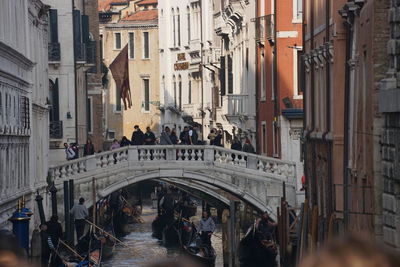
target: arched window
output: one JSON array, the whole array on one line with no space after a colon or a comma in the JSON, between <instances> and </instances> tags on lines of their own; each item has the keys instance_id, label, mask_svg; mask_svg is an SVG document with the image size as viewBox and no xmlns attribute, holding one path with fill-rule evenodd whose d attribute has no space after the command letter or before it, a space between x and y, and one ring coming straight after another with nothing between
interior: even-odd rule
<instances>
[{"instance_id":1,"label":"arched window","mask_svg":"<svg viewBox=\"0 0 400 267\"><path fill-rule=\"evenodd\" d=\"M181 25L180 20L180 12L178 7L177 9L177 42L178 46L181 46L181 30L180 23Z\"/></svg>"},{"instance_id":2,"label":"arched window","mask_svg":"<svg viewBox=\"0 0 400 267\"><path fill-rule=\"evenodd\" d=\"M50 109L50 121L59 121L59 101L58 78L53 82L50 78L49 81L49 101L51 106Z\"/></svg>"},{"instance_id":3,"label":"arched window","mask_svg":"<svg viewBox=\"0 0 400 267\"><path fill-rule=\"evenodd\" d=\"M178 82L179 89L178 87L179 91L179 99L177 100L179 100L178 104L179 102L179 109L183 108L182 107L182 79L180 74L178 77L178 80L179 84Z\"/></svg>"},{"instance_id":4,"label":"arched window","mask_svg":"<svg viewBox=\"0 0 400 267\"><path fill-rule=\"evenodd\" d=\"M187 32L188 36L187 38L188 42L187 42L189 46L191 39L191 21L190 8L191 7L187 6Z\"/></svg>"},{"instance_id":5,"label":"arched window","mask_svg":"<svg viewBox=\"0 0 400 267\"><path fill-rule=\"evenodd\" d=\"M176 78L174 74L173 76L173 80L172 78L173 86L173 91L174 105L175 109L177 106L177 97L176 90L177 92L176 83Z\"/></svg>"},{"instance_id":6,"label":"arched window","mask_svg":"<svg viewBox=\"0 0 400 267\"><path fill-rule=\"evenodd\" d=\"M176 47L176 40L175 35L176 37L176 29L175 14L174 10L172 7L171 14L171 20L173 25L172 26L173 32L172 37L173 35L173 42L172 40L173 47Z\"/></svg>"}]
</instances>

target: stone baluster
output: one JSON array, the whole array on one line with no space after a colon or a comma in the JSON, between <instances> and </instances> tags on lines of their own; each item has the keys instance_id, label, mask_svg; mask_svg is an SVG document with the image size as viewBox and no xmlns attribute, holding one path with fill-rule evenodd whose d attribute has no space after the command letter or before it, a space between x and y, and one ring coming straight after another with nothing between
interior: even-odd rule
<instances>
[{"instance_id":1,"label":"stone baluster","mask_svg":"<svg viewBox=\"0 0 400 267\"><path fill-rule=\"evenodd\" d=\"M216 162L220 163L221 161L221 156L219 152L220 151L216 151L215 158L215 162Z\"/></svg>"},{"instance_id":2,"label":"stone baluster","mask_svg":"<svg viewBox=\"0 0 400 267\"><path fill-rule=\"evenodd\" d=\"M257 169L260 171L264 172L264 165L262 161L263 160L259 160L257 165Z\"/></svg>"},{"instance_id":3,"label":"stone baluster","mask_svg":"<svg viewBox=\"0 0 400 267\"><path fill-rule=\"evenodd\" d=\"M107 157L107 161L106 166L111 166L109 165L114 164L114 159L113 154L109 154L105 157Z\"/></svg>"},{"instance_id":4,"label":"stone baluster","mask_svg":"<svg viewBox=\"0 0 400 267\"><path fill-rule=\"evenodd\" d=\"M226 161L227 164L233 164L232 159L232 154L230 153L225 153Z\"/></svg>"},{"instance_id":5,"label":"stone baluster","mask_svg":"<svg viewBox=\"0 0 400 267\"><path fill-rule=\"evenodd\" d=\"M76 162L78 163L73 163L71 167L72 169L72 175L74 175L78 173L79 169L78 164L80 163Z\"/></svg>"},{"instance_id":6,"label":"stone baluster","mask_svg":"<svg viewBox=\"0 0 400 267\"><path fill-rule=\"evenodd\" d=\"M151 160L151 149L147 149L146 160L149 161Z\"/></svg>"},{"instance_id":7,"label":"stone baluster","mask_svg":"<svg viewBox=\"0 0 400 267\"><path fill-rule=\"evenodd\" d=\"M61 179L67 178L66 177L67 172L65 168L67 167L63 166L60 168L60 170L61 176L60 174Z\"/></svg>"},{"instance_id":8,"label":"stone baluster","mask_svg":"<svg viewBox=\"0 0 400 267\"><path fill-rule=\"evenodd\" d=\"M72 164L71 164L67 166L66 165L67 173L67 177L68 177L72 176L73 172Z\"/></svg>"},{"instance_id":9,"label":"stone baluster","mask_svg":"<svg viewBox=\"0 0 400 267\"><path fill-rule=\"evenodd\" d=\"M239 161L239 166L246 167L247 163L244 157L245 156L241 156L241 157Z\"/></svg>"},{"instance_id":10,"label":"stone baluster","mask_svg":"<svg viewBox=\"0 0 400 267\"><path fill-rule=\"evenodd\" d=\"M82 173L86 171L86 165L85 161L81 161L83 162L80 162L78 168L79 166L79 173Z\"/></svg>"},{"instance_id":11,"label":"stone baluster","mask_svg":"<svg viewBox=\"0 0 400 267\"><path fill-rule=\"evenodd\" d=\"M178 159L178 161L184 160L182 158L183 154L181 149L178 149L178 155L177 153Z\"/></svg>"},{"instance_id":12,"label":"stone baluster","mask_svg":"<svg viewBox=\"0 0 400 267\"><path fill-rule=\"evenodd\" d=\"M235 159L234 157L233 164L235 165L239 165L240 164L239 160L239 156L235 154Z\"/></svg>"},{"instance_id":13,"label":"stone baluster","mask_svg":"<svg viewBox=\"0 0 400 267\"><path fill-rule=\"evenodd\" d=\"M54 180L60 178L61 174L60 169L57 167L53 170L55 178Z\"/></svg>"},{"instance_id":14,"label":"stone baluster","mask_svg":"<svg viewBox=\"0 0 400 267\"><path fill-rule=\"evenodd\" d=\"M185 149L184 155L184 159L185 161L189 161L190 159L189 158L190 154L189 153L189 149ZM190 152L192 152L191 150Z\"/></svg>"},{"instance_id":15,"label":"stone baluster","mask_svg":"<svg viewBox=\"0 0 400 267\"><path fill-rule=\"evenodd\" d=\"M102 158L102 162L101 167L103 168L107 166L108 164L108 157L107 159L108 155L103 155Z\"/></svg>"},{"instance_id":16,"label":"stone baluster","mask_svg":"<svg viewBox=\"0 0 400 267\"><path fill-rule=\"evenodd\" d=\"M153 152L153 160L155 161L159 161L160 158L159 151L158 149L154 149Z\"/></svg>"}]
</instances>

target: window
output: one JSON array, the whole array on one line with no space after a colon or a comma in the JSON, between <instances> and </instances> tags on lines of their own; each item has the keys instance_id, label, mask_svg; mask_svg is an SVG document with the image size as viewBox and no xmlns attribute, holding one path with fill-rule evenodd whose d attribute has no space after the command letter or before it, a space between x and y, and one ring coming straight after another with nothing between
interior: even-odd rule
<instances>
[{"instance_id":1,"label":"window","mask_svg":"<svg viewBox=\"0 0 400 267\"><path fill-rule=\"evenodd\" d=\"M300 23L302 20L302 0L293 0L293 23Z\"/></svg>"},{"instance_id":2,"label":"window","mask_svg":"<svg viewBox=\"0 0 400 267\"><path fill-rule=\"evenodd\" d=\"M189 74L188 81L189 79L188 88L188 104L191 104L192 102L192 82L191 77Z\"/></svg>"},{"instance_id":3,"label":"window","mask_svg":"<svg viewBox=\"0 0 400 267\"><path fill-rule=\"evenodd\" d=\"M115 40L115 49L121 49L121 33L116 33L114 34Z\"/></svg>"},{"instance_id":4,"label":"window","mask_svg":"<svg viewBox=\"0 0 400 267\"><path fill-rule=\"evenodd\" d=\"M266 85L265 81L266 77L265 66L265 59L263 51L261 54L260 63L260 75L259 79L260 85L260 95L261 101L265 101L266 99L266 90L265 85Z\"/></svg>"},{"instance_id":5,"label":"window","mask_svg":"<svg viewBox=\"0 0 400 267\"><path fill-rule=\"evenodd\" d=\"M115 98L116 96L115 103L115 111L120 112L122 109L121 97L120 90L119 88L115 88Z\"/></svg>"},{"instance_id":6,"label":"window","mask_svg":"<svg viewBox=\"0 0 400 267\"><path fill-rule=\"evenodd\" d=\"M134 58L134 33L129 33L129 58L132 59Z\"/></svg>"},{"instance_id":7,"label":"window","mask_svg":"<svg viewBox=\"0 0 400 267\"><path fill-rule=\"evenodd\" d=\"M176 90L176 79L174 75L173 77L173 90L174 90L173 92L174 96L173 94L174 100L174 106L176 109L177 105L177 100L176 95L177 97Z\"/></svg>"},{"instance_id":8,"label":"window","mask_svg":"<svg viewBox=\"0 0 400 267\"><path fill-rule=\"evenodd\" d=\"M173 36L172 34L173 38L173 47L176 47L176 37L175 39L176 33L176 25L175 18L174 9L172 9L171 15L171 19L173 23Z\"/></svg>"},{"instance_id":9,"label":"window","mask_svg":"<svg viewBox=\"0 0 400 267\"><path fill-rule=\"evenodd\" d=\"M143 79L144 96L144 111L150 111L150 92L149 79Z\"/></svg>"},{"instance_id":10,"label":"window","mask_svg":"<svg viewBox=\"0 0 400 267\"><path fill-rule=\"evenodd\" d=\"M267 152L267 146L266 139L267 141L266 133L267 135L266 130L266 123L264 120L262 123L262 143L261 152L262 154L266 154Z\"/></svg>"},{"instance_id":11,"label":"window","mask_svg":"<svg viewBox=\"0 0 400 267\"><path fill-rule=\"evenodd\" d=\"M187 23L188 27L187 25L188 29L187 27L188 35L188 44L190 43L191 37L191 24L190 9L191 8L187 7Z\"/></svg>"},{"instance_id":12,"label":"window","mask_svg":"<svg viewBox=\"0 0 400 267\"><path fill-rule=\"evenodd\" d=\"M177 40L178 46L181 46L181 35L180 20L180 16L179 9L177 9Z\"/></svg>"},{"instance_id":13,"label":"window","mask_svg":"<svg viewBox=\"0 0 400 267\"><path fill-rule=\"evenodd\" d=\"M108 130L107 135L108 140L114 140L115 138L115 131L111 130Z\"/></svg>"},{"instance_id":14,"label":"window","mask_svg":"<svg viewBox=\"0 0 400 267\"><path fill-rule=\"evenodd\" d=\"M93 123L92 116L93 108L92 97L88 97L87 100L87 130L90 135L93 131Z\"/></svg>"},{"instance_id":15,"label":"window","mask_svg":"<svg viewBox=\"0 0 400 267\"><path fill-rule=\"evenodd\" d=\"M302 51L297 49L293 49L293 86L294 90L293 95L294 95L294 99L302 99L301 89L302 83L302 75L299 76L299 72L303 73L302 72L302 61L301 57L302 55Z\"/></svg>"},{"instance_id":16,"label":"window","mask_svg":"<svg viewBox=\"0 0 400 267\"><path fill-rule=\"evenodd\" d=\"M143 58L145 59L149 59L150 55L149 54L149 32L143 32Z\"/></svg>"},{"instance_id":17,"label":"window","mask_svg":"<svg viewBox=\"0 0 400 267\"><path fill-rule=\"evenodd\" d=\"M181 109L182 105L182 80L180 74L179 76L179 85L178 83L179 89L178 87L179 91L179 103L178 101L179 105L179 109Z\"/></svg>"},{"instance_id":18,"label":"window","mask_svg":"<svg viewBox=\"0 0 400 267\"><path fill-rule=\"evenodd\" d=\"M58 81L58 77L54 82L51 80L49 80L49 95L51 107L50 110L50 121L59 121L59 94Z\"/></svg>"}]
</instances>

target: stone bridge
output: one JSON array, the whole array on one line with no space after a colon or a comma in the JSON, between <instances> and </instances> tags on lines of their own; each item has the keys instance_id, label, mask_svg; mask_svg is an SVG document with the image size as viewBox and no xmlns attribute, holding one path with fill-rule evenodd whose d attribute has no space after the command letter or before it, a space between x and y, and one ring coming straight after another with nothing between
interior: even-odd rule
<instances>
[{"instance_id":1,"label":"stone bridge","mask_svg":"<svg viewBox=\"0 0 400 267\"><path fill-rule=\"evenodd\" d=\"M167 179L185 181L185 185L204 191L208 188L198 184L207 184L225 191L244 201L258 210L268 210L274 214L283 194L282 183L286 181L286 196L291 203L295 203L296 193L296 168L295 163L248 153L212 146L186 146L157 145L153 146L130 146L67 162L58 166L51 166L50 175L59 191L58 197L62 201L62 191L63 181L74 179L75 198L83 196L88 200L86 204L91 205L92 192L94 183L97 200L131 184L150 179ZM59 205L63 202L58 200Z\"/></svg>"}]
</instances>

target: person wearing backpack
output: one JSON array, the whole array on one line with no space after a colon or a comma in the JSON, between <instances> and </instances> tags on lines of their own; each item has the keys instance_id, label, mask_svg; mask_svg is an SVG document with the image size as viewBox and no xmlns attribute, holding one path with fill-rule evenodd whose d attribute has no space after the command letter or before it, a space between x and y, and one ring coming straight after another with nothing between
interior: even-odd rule
<instances>
[{"instance_id":1,"label":"person wearing backpack","mask_svg":"<svg viewBox=\"0 0 400 267\"><path fill-rule=\"evenodd\" d=\"M66 143L64 143L65 151L66 155L66 159L68 160L72 160L74 159L76 155L75 156L75 152L72 147L73 146L70 146Z\"/></svg>"}]
</instances>

